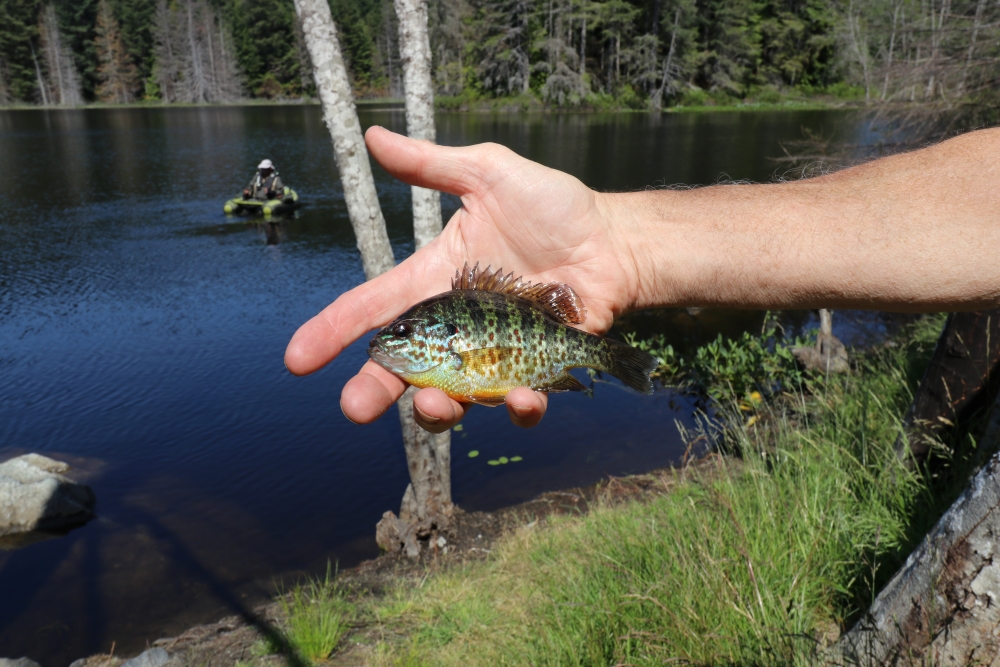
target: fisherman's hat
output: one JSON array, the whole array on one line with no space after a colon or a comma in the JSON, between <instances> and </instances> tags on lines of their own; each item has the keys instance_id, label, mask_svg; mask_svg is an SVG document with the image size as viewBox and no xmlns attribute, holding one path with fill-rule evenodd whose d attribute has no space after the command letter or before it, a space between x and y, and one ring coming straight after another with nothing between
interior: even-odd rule
<instances>
[{"instance_id":1,"label":"fisherman's hat","mask_svg":"<svg viewBox=\"0 0 1000 667\"><path fill-rule=\"evenodd\" d=\"M270 159L265 159L258 165L258 169L273 169L273 164Z\"/></svg>"}]
</instances>

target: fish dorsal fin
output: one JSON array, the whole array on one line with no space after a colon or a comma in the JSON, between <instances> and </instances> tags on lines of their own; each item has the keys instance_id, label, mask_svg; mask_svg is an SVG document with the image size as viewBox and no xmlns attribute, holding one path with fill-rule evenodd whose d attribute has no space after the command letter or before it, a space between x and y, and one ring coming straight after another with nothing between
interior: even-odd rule
<instances>
[{"instance_id":1,"label":"fish dorsal fin","mask_svg":"<svg viewBox=\"0 0 1000 667\"><path fill-rule=\"evenodd\" d=\"M468 290L489 291L521 297L531 301L549 313L562 323L579 324L585 321L587 313L580 299L571 287L563 283L545 283L533 284L520 277L515 279L513 272L504 275L501 268L492 273L489 266L484 270L480 269L478 263L470 269L466 262L462 270L457 271L452 283L452 290Z\"/></svg>"}]
</instances>

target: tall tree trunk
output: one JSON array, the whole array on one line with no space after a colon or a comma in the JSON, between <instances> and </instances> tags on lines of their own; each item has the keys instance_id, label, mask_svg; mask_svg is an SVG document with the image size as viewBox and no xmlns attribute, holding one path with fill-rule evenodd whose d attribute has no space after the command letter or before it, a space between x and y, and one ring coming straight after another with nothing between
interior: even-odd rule
<instances>
[{"instance_id":1,"label":"tall tree trunk","mask_svg":"<svg viewBox=\"0 0 1000 667\"><path fill-rule=\"evenodd\" d=\"M398 404L411 482L404 495L401 507L397 531L403 534L399 540L411 557L420 552L414 537L425 537L436 531L444 531L449 528L452 514L450 479L450 430L440 434L432 434L418 427L413 418L413 397L417 390L413 386L404 393ZM403 82L408 136L432 142L436 141L433 86L431 74L431 55L428 28L426 0L394 0L398 26L400 59L403 69ZM415 246L418 250L434 239L442 231L442 217L439 191L411 186Z\"/></svg>"},{"instance_id":2,"label":"tall tree trunk","mask_svg":"<svg viewBox=\"0 0 1000 667\"><path fill-rule=\"evenodd\" d=\"M887 56L886 70L880 99L883 101L886 99L891 69L896 36L897 20L902 5L896 4L894 8L892 25L889 48Z\"/></svg>"},{"instance_id":3,"label":"tall tree trunk","mask_svg":"<svg viewBox=\"0 0 1000 667\"><path fill-rule=\"evenodd\" d=\"M331 134L347 208L362 259L366 278L371 279L391 269L395 263L384 220L379 204L369 160L355 106L351 87L340 49L335 27L327 0L295 0L295 6L313 66L317 91L321 101L324 120Z\"/></svg>"},{"instance_id":4,"label":"tall tree trunk","mask_svg":"<svg viewBox=\"0 0 1000 667\"><path fill-rule=\"evenodd\" d=\"M580 44L580 75L582 80L586 72L585 64L586 62L586 24L587 22L586 15L583 15L581 21Z\"/></svg>"},{"instance_id":5,"label":"tall tree trunk","mask_svg":"<svg viewBox=\"0 0 1000 667\"><path fill-rule=\"evenodd\" d=\"M393 0L398 22L400 56L403 68L405 106L406 110L407 132L411 138L433 142L436 138L433 85L431 75L431 55L427 23L427 13L426 0ZM439 192L414 186L411 189L413 209L414 234L417 250L435 238L442 230L442 217Z\"/></svg>"},{"instance_id":6,"label":"tall tree trunk","mask_svg":"<svg viewBox=\"0 0 1000 667\"><path fill-rule=\"evenodd\" d=\"M36 73L38 87L41 94L43 105L48 106L49 100L47 90L47 85L43 77L34 49L33 44L30 40L29 44Z\"/></svg>"},{"instance_id":7,"label":"tall tree trunk","mask_svg":"<svg viewBox=\"0 0 1000 667\"><path fill-rule=\"evenodd\" d=\"M679 22L680 8L675 11L675 18L672 31L670 44L667 57L665 61L664 66L661 83L653 99L653 108L658 111L661 109L662 101L662 97L665 91L670 75L670 71L675 51L676 39Z\"/></svg>"},{"instance_id":8,"label":"tall tree trunk","mask_svg":"<svg viewBox=\"0 0 1000 667\"><path fill-rule=\"evenodd\" d=\"M982 21L982 17L986 4L985 0L978 0L968 49L959 87L959 94L964 93L969 69L971 65L980 28Z\"/></svg>"}]
</instances>

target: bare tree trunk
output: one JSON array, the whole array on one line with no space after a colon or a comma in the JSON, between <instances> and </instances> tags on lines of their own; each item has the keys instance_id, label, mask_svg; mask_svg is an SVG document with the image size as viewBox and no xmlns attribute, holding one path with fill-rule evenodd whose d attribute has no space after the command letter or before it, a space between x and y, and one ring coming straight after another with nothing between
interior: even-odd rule
<instances>
[{"instance_id":1,"label":"bare tree trunk","mask_svg":"<svg viewBox=\"0 0 1000 667\"><path fill-rule=\"evenodd\" d=\"M31 52L36 73L38 87L41 93L43 105L48 106L49 102L47 90L47 85L43 77L34 49L33 44L29 39L29 45Z\"/></svg>"},{"instance_id":2,"label":"bare tree trunk","mask_svg":"<svg viewBox=\"0 0 1000 667\"><path fill-rule=\"evenodd\" d=\"M897 19L902 5L896 4L894 9L890 41L887 57L886 69L881 96L880 100L885 101L889 83L896 35Z\"/></svg>"},{"instance_id":3,"label":"bare tree trunk","mask_svg":"<svg viewBox=\"0 0 1000 667\"><path fill-rule=\"evenodd\" d=\"M398 405L411 482L404 495L398 520L388 512L376 534L382 537L380 545L388 549L401 543L409 557L416 557L420 552L416 537L426 537L449 528L453 511L450 484L450 430L440 434L432 434L418 427L413 418L413 397L417 390L413 386L405 392ZM426 0L394 0L398 25L400 59L403 67L404 94L408 135L412 138L434 142L436 138L433 86L431 74L431 54L428 29ZM411 186L415 245L418 250L434 239L442 231L442 217L439 191ZM399 534L395 537L391 536L392 528Z\"/></svg>"},{"instance_id":4,"label":"bare tree trunk","mask_svg":"<svg viewBox=\"0 0 1000 667\"><path fill-rule=\"evenodd\" d=\"M679 22L680 8L675 11L675 17L668 54L665 61L661 83L653 98L653 108L657 111L661 110L662 101L662 97L666 89L667 83L670 77L670 71L675 51L676 39Z\"/></svg>"},{"instance_id":5,"label":"bare tree trunk","mask_svg":"<svg viewBox=\"0 0 1000 667\"><path fill-rule=\"evenodd\" d=\"M586 56L585 52L586 48L586 15L583 15L581 23L580 42L580 71L581 81L586 71L585 66Z\"/></svg>"},{"instance_id":6,"label":"bare tree trunk","mask_svg":"<svg viewBox=\"0 0 1000 667\"><path fill-rule=\"evenodd\" d=\"M426 0L394 0L398 23L400 55L403 67L404 91L408 135L412 138L434 142L436 138L434 114L434 95L431 74L431 55L427 23L427 13ZM417 250L435 238L442 229L440 194L436 191L414 186L411 189L413 209L414 233Z\"/></svg>"},{"instance_id":7,"label":"bare tree trunk","mask_svg":"<svg viewBox=\"0 0 1000 667\"><path fill-rule=\"evenodd\" d=\"M316 85L323 109L324 120L332 136L335 156L339 171L349 215L362 259L366 278L371 279L393 268L395 262L376 192L370 164L355 106L352 91L340 49L330 9L326 0L295 0L295 8L302 26L303 34L313 65Z\"/></svg>"},{"instance_id":8,"label":"bare tree trunk","mask_svg":"<svg viewBox=\"0 0 1000 667\"><path fill-rule=\"evenodd\" d=\"M982 21L982 17L986 4L985 0L978 0L968 49L964 68L959 86L959 94L964 92L969 69L972 61L977 40Z\"/></svg>"}]
</instances>

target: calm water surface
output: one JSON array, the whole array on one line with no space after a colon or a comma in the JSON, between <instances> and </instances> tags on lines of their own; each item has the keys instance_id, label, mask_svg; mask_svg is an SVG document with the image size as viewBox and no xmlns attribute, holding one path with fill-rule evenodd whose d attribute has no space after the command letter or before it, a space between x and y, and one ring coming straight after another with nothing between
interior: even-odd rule
<instances>
[{"instance_id":1,"label":"calm water surface","mask_svg":"<svg viewBox=\"0 0 1000 667\"><path fill-rule=\"evenodd\" d=\"M0 170L7 195L0 221L0 459L32 450L68 461L97 494L99 518L69 535L0 554L0 656L29 656L49 667L98 651L137 652L153 639L250 608L273 591L275 582L322 571L331 560L345 567L377 554L373 527L385 510L396 510L408 479L396 415L365 427L351 425L338 409L339 390L366 358L365 339L310 378L294 378L281 364L285 345L298 326L363 277L326 133L317 106L0 112ZM708 184L723 179L771 180L780 169L781 144L802 137L802 129L857 142L862 133L857 120L831 111L694 115L440 115L440 143L459 145L492 140L601 189L635 189L668 184ZM527 432L511 426L504 410L474 409L453 441L454 498L466 510L492 509L527 499L541 492L671 464L684 452L674 421L691 425L693 404L669 390L639 397L613 384L598 384L594 397L554 396L542 425ZM262 157L270 157L307 204L293 220L269 226L224 217L220 205L243 187ZM666 331L682 346L760 325L760 313L663 311L635 316L623 325L642 331ZM375 178L398 260L413 252L409 189L375 167ZM400 110L367 110L361 121L401 130L406 126ZM490 467L487 459L520 454L522 463ZM457 199L445 198L446 214L457 209ZM807 315L789 316L801 326Z\"/></svg>"}]
</instances>

